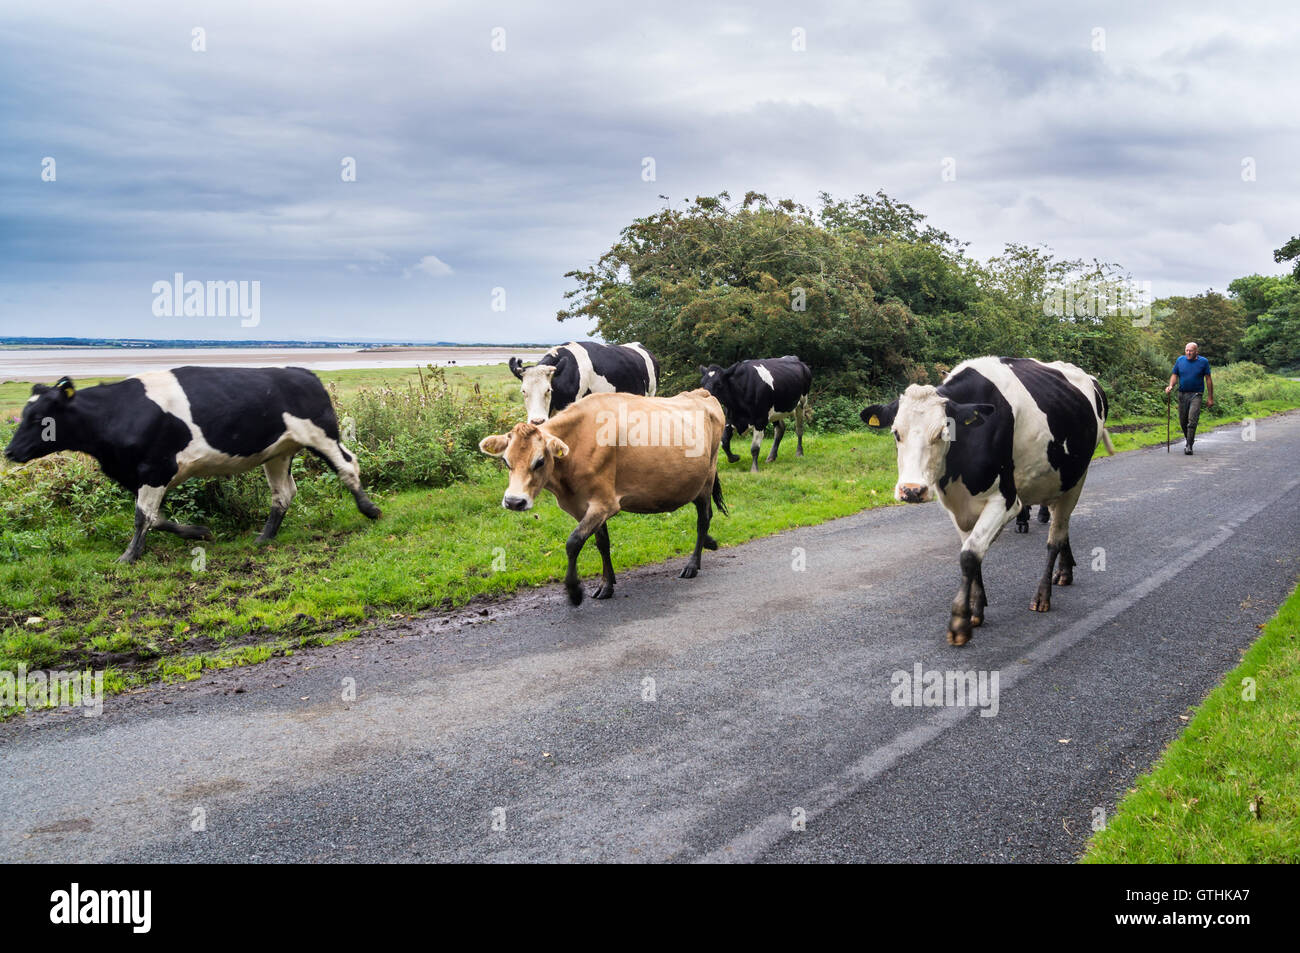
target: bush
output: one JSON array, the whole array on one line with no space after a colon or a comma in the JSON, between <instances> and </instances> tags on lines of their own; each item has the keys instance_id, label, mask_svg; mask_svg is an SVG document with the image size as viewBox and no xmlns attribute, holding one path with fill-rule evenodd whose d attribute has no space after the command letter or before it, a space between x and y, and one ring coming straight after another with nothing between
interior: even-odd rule
<instances>
[{"instance_id":1,"label":"bush","mask_svg":"<svg viewBox=\"0 0 1300 953\"><path fill-rule=\"evenodd\" d=\"M860 412L870 401L854 396L828 394L820 398L810 401L812 408L810 429L820 432L835 433L865 428L860 417Z\"/></svg>"},{"instance_id":2,"label":"bush","mask_svg":"<svg viewBox=\"0 0 1300 953\"><path fill-rule=\"evenodd\" d=\"M472 468L483 460L477 445L487 435L508 430L515 422L508 405L486 397L475 384L471 392L459 392L450 385L443 370L431 366L422 372L419 387L363 389L339 406L339 417L345 433L344 443L357 453L364 483L369 487L427 486L442 487L466 479Z\"/></svg>"}]
</instances>

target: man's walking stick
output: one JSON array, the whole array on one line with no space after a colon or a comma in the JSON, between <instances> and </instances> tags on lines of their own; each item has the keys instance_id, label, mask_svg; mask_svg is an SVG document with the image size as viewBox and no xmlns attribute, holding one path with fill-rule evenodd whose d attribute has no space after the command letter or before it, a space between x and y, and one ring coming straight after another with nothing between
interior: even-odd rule
<instances>
[{"instance_id":1,"label":"man's walking stick","mask_svg":"<svg viewBox=\"0 0 1300 953\"><path fill-rule=\"evenodd\" d=\"M1169 430L1170 426L1169 421L1174 412L1174 394L1165 394L1165 453L1169 452L1169 440L1170 442Z\"/></svg>"}]
</instances>

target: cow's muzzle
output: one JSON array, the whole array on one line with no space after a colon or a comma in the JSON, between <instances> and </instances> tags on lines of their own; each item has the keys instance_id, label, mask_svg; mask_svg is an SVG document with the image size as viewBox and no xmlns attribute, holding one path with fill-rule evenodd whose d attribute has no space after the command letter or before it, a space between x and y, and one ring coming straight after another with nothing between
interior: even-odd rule
<instances>
[{"instance_id":1,"label":"cow's muzzle","mask_svg":"<svg viewBox=\"0 0 1300 953\"><path fill-rule=\"evenodd\" d=\"M920 484L899 484L897 488L897 497L901 502L910 503L919 503L926 502L928 497L928 487Z\"/></svg>"},{"instance_id":2,"label":"cow's muzzle","mask_svg":"<svg viewBox=\"0 0 1300 953\"><path fill-rule=\"evenodd\" d=\"M503 497L502 506L510 510L519 511L523 511L528 509L532 506L532 501L526 497L507 494Z\"/></svg>"},{"instance_id":3,"label":"cow's muzzle","mask_svg":"<svg viewBox=\"0 0 1300 953\"><path fill-rule=\"evenodd\" d=\"M535 426L540 426L546 422L546 418L530 417L529 419L529 423Z\"/></svg>"}]
</instances>

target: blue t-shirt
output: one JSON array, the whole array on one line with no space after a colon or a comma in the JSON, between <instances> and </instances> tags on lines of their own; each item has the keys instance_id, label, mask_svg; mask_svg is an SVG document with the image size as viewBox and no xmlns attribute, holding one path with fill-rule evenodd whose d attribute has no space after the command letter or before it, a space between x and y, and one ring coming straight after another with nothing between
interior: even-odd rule
<instances>
[{"instance_id":1,"label":"blue t-shirt","mask_svg":"<svg viewBox=\"0 0 1300 953\"><path fill-rule=\"evenodd\" d=\"M1179 377L1179 392L1204 392L1204 378L1210 375L1210 366L1208 360L1203 356L1198 356L1194 361L1190 361L1183 355L1178 358L1173 367L1172 373Z\"/></svg>"}]
</instances>

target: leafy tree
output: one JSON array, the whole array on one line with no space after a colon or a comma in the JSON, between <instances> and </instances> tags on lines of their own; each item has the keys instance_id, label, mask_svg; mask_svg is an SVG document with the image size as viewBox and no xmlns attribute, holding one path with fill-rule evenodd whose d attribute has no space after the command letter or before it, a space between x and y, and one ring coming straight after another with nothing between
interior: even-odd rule
<instances>
[{"instance_id":1,"label":"leafy tree","mask_svg":"<svg viewBox=\"0 0 1300 953\"><path fill-rule=\"evenodd\" d=\"M752 191L736 206L725 192L696 198L680 208L667 207L626 227L613 247L591 267L568 272L578 286L565 294L571 305L557 314L559 321L587 316L607 341L639 340L660 357L669 385L688 386L698 383L697 364L727 364L747 357L797 354L815 368L819 386L855 390L867 381L879 382L907 377L912 368L918 330L915 316L898 300L877 300L875 285L885 279L885 269L868 255L861 237L821 228L809 210L789 200L774 202Z\"/></svg>"},{"instance_id":2,"label":"leafy tree","mask_svg":"<svg viewBox=\"0 0 1300 953\"><path fill-rule=\"evenodd\" d=\"M1233 359L1241 343L1244 330L1246 313L1241 303L1211 289L1197 296L1166 298L1159 303L1173 310L1164 320L1162 343L1171 354L1181 352L1187 342L1194 341L1198 343L1201 353L1213 362L1223 364Z\"/></svg>"},{"instance_id":3,"label":"leafy tree","mask_svg":"<svg viewBox=\"0 0 1300 953\"><path fill-rule=\"evenodd\" d=\"M1300 281L1300 235L1292 238L1280 248L1274 251L1274 261L1280 263L1295 260L1296 264L1291 274L1292 279Z\"/></svg>"},{"instance_id":4,"label":"leafy tree","mask_svg":"<svg viewBox=\"0 0 1300 953\"><path fill-rule=\"evenodd\" d=\"M1300 364L1300 282L1290 276L1268 276L1252 275L1234 280L1228 287L1229 292L1243 308L1247 326L1240 345L1240 356L1273 369Z\"/></svg>"}]
</instances>

